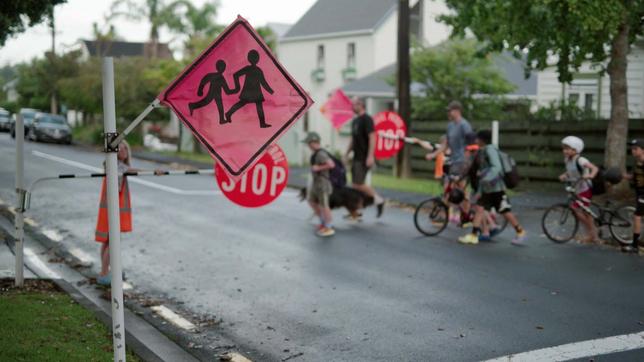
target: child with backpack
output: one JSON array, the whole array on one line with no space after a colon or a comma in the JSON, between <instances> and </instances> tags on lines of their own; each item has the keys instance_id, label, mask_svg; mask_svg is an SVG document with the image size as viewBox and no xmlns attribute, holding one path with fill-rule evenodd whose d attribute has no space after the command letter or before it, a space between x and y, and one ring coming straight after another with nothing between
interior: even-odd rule
<instances>
[{"instance_id":1,"label":"child with backpack","mask_svg":"<svg viewBox=\"0 0 644 362\"><path fill-rule=\"evenodd\" d=\"M477 173L478 177L478 184L477 193L478 199L475 208L475 213L472 232L460 238L459 242L466 244L478 244L479 241L490 241L490 224L485 220L486 212L491 211L493 207L498 213L502 214L515 229L516 235L512 242L513 245L522 245L527 235L523 227L521 226L516 217L511 211L511 206L505 193L507 187L505 182L506 176L509 172L504 165L502 154L496 146L491 143L492 136L490 130L483 130L478 132L476 138L479 146L478 161L479 169Z\"/></svg>"},{"instance_id":2,"label":"child with backpack","mask_svg":"<svg viewBox=\"0 0 644 362\"><path fill-rule=\"evenodd\" d=\"M631 246L624 246L621 251L644 254L644 245L640 245L639 241L641 230L641 219L644 214L644 139L635 139L630 142L631 151L635 164L630 174L624 174L624 178L630 180L632 186L635 190L635 205L636 209L633 218L633 242Z\"/></svg>"},{"instance_id":3,"label":"child with backpack","mask_svg":"<svg viewBox=\"0 0 644 362\"><path fill-rule=\"evenodd\" d=\"M313 174L312 186L308 194L308 201L315 214L320 220L320 224L315 234L322 237L328 237L334 235L335 231L332 225L332 217L329 200L330 195L333 191L333 187L330 176L330 171L334 169L335 163L331 155L321 147L319 134L315 132L309 132L306 137L302 142L308 144L309 148L313 152L310 159L312 176Z\"/></svg>"},{"instance_id":4,"label":"child with backpack","mask_svg":"<svg viewBox=\"0 0 644 362\"><path fill-rule=\"evenodd\" d=\"M583 140L575 136L567 136L561 141L565 164L566 172L560 175L559 179L563 182L569 182L574 184L576 188L576 193L580 200L573 204L573 210L576 216L581 222L587 233L587 237L581 241L588 243L599 241L598 230L594 223L592 216L580 210L581 205L588 207L593 194L593 186L592 181L599 172L599 168L593 164L587 159L581 155L584 148L584 144Z\"/></svg>"}]
</instances>

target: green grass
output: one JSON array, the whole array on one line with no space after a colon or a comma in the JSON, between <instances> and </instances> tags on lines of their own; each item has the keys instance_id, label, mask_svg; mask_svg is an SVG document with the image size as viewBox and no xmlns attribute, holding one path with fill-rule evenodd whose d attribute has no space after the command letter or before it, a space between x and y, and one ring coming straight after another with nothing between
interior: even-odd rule
<instances>
[{"instance_id":1,"label":"green grass","mask_svg":"<svg viewBox=\"0 0 644 362\"><path fill-rule=\"evenodd\" d=\"M189 152L183 152L163 151L158 152L168 156L179 157L187 160L207 163L214 164L214 161L210 155L205 153L201 154Z\"/></svg>"},{"instance_id":2,"label":"green grass","mask_svg":"<svg viewBox=\"0 0 644 362\"><path fill-rule=\"evenodd\" d=\"M442 185L438 182L440 181L414 178L404 179L398 179L391 175L372 173L372 185L376 188L380 188L401 191L432 195L437 195L442 193Z\"/></svg>"},{"instance_id":3,"label":"green grass","mask_svg":"<svg viewBox=\"0 0 644 362\"><path fill-rule=\"evenodd\" d=\"M0 291L0 361L113 361L112 342L110 330L85 309L64 293L56 291L29 290L25 291L14 289ZM128 352L127 361L141 361L134 354Z\"/></svg>"}]
</instances>

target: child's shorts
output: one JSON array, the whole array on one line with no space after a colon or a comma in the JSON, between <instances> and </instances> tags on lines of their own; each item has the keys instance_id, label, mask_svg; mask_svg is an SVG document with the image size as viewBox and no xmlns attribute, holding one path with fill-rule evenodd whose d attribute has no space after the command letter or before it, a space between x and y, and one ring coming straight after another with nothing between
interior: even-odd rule
<instances>
[{"instance_id":1,"label":"child's shorts","mask_svg":"<svg viewBox=\"0 0 644 362\"><path fill-rule=\"evenodd\" d=\"M479 206L483 207L486 211L490 211L494 208L498 213L502 214L511 211L511 206L505 192L501 191L499 192L487 193L483 193L477 203Z\"/></svg>"},{"instance_id":2,"label":"child's shorts","mask_svg":"<svg viewBox=\"0 0 644 362\"><path fill-rule=\"evenodd\" d=\"M637 194L636 197L636 209L634 215L639 216L644 216L644 194Z\"/></svg>"},{"instance_id":3,"label":"child's shorts","mask_svg":"<svg viewBox=\"0 0 644 362\"><path fill-rule=\"evenodd\" d=\"M593 195L591 189L588 189L588 190L578 193L577 196L581 200L578 200L572 204L572 208L576 209L580 207L580 204L586 207L590 207L590 199L591 201Z\"/></svg>"}]
</instances>

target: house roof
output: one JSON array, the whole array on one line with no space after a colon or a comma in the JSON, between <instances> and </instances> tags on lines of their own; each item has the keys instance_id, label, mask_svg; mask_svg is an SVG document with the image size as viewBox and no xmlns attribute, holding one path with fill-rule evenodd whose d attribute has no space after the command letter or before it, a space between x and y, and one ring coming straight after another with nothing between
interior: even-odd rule
<instances>
[{"instance_id":1,"label":"house roof","mask_svg":"<svg viewBox=\"0 0 644 362\"><path fill-rule=\"evenodd\" d=\"M397 0L318 0L290 29L284 36L282 40L304 37L315 37L341 33L369 32L377 28L397 6Z\"/></svg>"},{"instance_id":2,"label":"house roof","mask_svg":"<svg viewBox=\"0 0 644 362\"><path fill-rule=\"evenodd\" d=\"M388 82L394 79L396 72L396 63L393 63L361 78L349 83L342 88L344 92L350 95L381 97L395 97L396 91L394 86ZM522 62L508 54L498 54L493 57L494 64L501 72L509 82L515 85L516 89L509 96L531 97L537 95L537 76L532 74L526 79L524 76L524 70ZM412 82L410 89L412 95L422 95L424 87L421 83Z\"/></svg>"},{"instance_id":3,"label":"house roof","mask_svg":"<svg viewBox=\"0 0 644 362\"><path fill-rule=\"evenodd\" d=\"M117 41L104 41L82 40L82 41L91 56L133 57L138 56L149 56L151 51L151 44L149 43ZM167 43L157 43L157 58L169 59L173 57Z\"/></svg>"}]
</instances>

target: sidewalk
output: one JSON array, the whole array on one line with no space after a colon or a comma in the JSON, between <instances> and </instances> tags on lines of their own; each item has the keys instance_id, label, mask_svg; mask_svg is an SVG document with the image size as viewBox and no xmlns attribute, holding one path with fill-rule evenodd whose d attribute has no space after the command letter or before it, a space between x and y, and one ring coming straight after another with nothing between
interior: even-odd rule
<instances>
[{"instance_id":1,"label":"sidewalk","mask_svg":"<svg viewBox=\"0 0 644 362\"><path fill-rule=\"evenodd\" d=\"M554 204L566 201L566 195L563 191L560 193L556 193L532 191L523 191L512 197L512 205L519 208L544 209ZM175 156L171 156L149 151L134 151L133 157L144 160L165 164L179 164L202 169L211 169L213 164L189 160ZM430 195L389 189L378 189L378 192L386 199L408 205L414 206L431 197ZM306 187L309 169L305 167L289 167L288 186L294 188L301 188Z\"/></svg>"}]
</instances>

